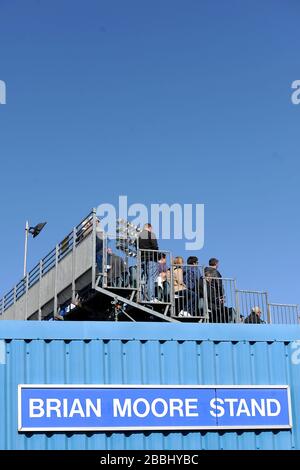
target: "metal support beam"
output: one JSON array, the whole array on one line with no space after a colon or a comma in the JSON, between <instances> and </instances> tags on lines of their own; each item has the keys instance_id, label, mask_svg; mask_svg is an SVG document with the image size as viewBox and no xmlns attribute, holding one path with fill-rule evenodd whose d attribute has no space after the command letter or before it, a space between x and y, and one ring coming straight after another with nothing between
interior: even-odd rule
<instances>
[{"instance_id":1,"label":"metal support beam","mask_svg":"<svg viewBox=\"0 0 300 470\"><path fill-rule=\"evenodd\" d=\"M27 268L27 259L28 241L29 227L29 223L30 222L26 221L25 230L25 237L24 254L24 259L23 272L23 276L25 279Z\"/></svg>"},{"instance_id":2,"label":"metal support beam","mask_svg":"<svg viewBox=\"0 0 300 470\"><path fill-rule=\"evenodd\" d=\"M41 290L42 278L43 262L44 261L40 260L39 265L39 288L38 297L39 295L38 302L38 320L41 320L42 318L42 314L41 297Z\"/></svg>"},{"instance_id":3,"label":"metal support beam","mask_svg":"<svg viewBox=\"0 0 300 470\"><path fill-rule=\"evenodd\" d=\"M72 254L72 297L72 303L75 303L76 291L75 275L76 263L76 229L74 226L73 231L73 235Z\"/></svg>"},{"instance_id":4,"label":"metal support beam","mask_svg":"<svg viewBox=\"0 0 300 470\"><path fill-rule=\"evenodd\" d=\"M58 306L58 300L57 298L58 294L57 290L58 276L58 264L59 250L59 246L57 243L56 247L55 256L55 261L54 288L54 308L53 317L57 314Z\"/></svg>"},{"instance_id":5,"label":"metal support beam","mask_svg":"<svg viewBox=\"0 0 300 470\"><path fill-rule=\"evenodd\" d=\"M26 277L26 282L25 280L26 284L25 299L25 316L24 320L27 320L28 316L28 298L29 282L29 276L27 272Z\"/></svg>"},{"instance_id":6,"label":"metal support beam","mask_svg":"<svg viewBox=\"0 0 300 470\"><path fill-rule=\"evenodd\" d=\"M271 312L271 311L268 298L268 294L266 291L265 295L266 297L267 313L267 320L268 324L271 324L272 323Z\"/></svg>"},{"instance_id":7,"label":"metal support beam","mask_svg":"<svg viewBox=\"0 0 300 470\"><path fill-rule=\"evenodd\" d=\"M14 318L16 318L16 286L14 286L14 302L13 300L14 304Z\"/></svg>"},{"instance_id":8,"label":"metal support beam","mask_svg":"<svg viewBox=\"0 0 300 470\"><path fill-rule=\"evenodd\" d=\"M97 209L93 208L92 225L92 288L95 288L96 280L96 233L97 225L96 221L97 219L96 214L96 210Z\"/></svg>"},{"instance_id":9,"label":"metal support beam","mask_svg":"<svg viewBox=\"0 0 300 470\"><path fill-rule=\"evenodd\" d=\"M166 316L149 308L132 301L114 293L109 291L109 290L96 286L95 285L95 290L103 294L115 299L118 299L118 301L123 302L133 307L143 311L144 312L154 316L164 321L174 323L181 323L177 320Z\"/></svg>"}]
</instances>

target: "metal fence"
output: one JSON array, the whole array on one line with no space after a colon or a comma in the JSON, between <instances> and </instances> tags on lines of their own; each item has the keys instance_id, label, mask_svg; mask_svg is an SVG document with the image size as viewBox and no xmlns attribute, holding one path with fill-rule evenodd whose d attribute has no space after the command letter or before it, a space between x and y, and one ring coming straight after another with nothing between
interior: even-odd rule
<instances>
[{"instance_id":1,"label":"metal fence","mask_svg":"<svg viewBox=\"0 0 300 470\"><path fill-rule=\"evenodd\" d=\"M202 266L197 265L177 264L172 264L170 272L170 285L173 285L173 291L174 295L173 300L174 305L173 308L173 315L176 317L190 319L196 319L204 321L208 321L207 310L205 303L204 283L202 274L203 270Z\"/></svg>"},{"instance_id":2,"label":"metal fence","mask_svg":"<svg viewBox=\"0 0 300 470\"><path fill-rule=\"evenodd\" d=\"M137 283L136 278L137 268L136 264L131 263L131 260L123 254L118 254L113 252L109 247L107 250L107 287L111 287L121 289L137 288Z\"/></svg>"},{"instance_id":3,"label":"metal fence","mask_svg":"<svg viewBox=\"0 0 300 470\"><path fill-rule=\"evenodd\" d=\"M40 261L32 270L27 273L25 277L0 300L0 313L1 315L24 295L51 270L68 254L73 251L74 245L77 246L93 231L93 216L94 212L92 212L78 225L54 248L43 258Z\"/></svg>"},{"instance_id":4,"label":"metal fence","mask_svg":"<svg viewBox=\"0 0 300 470\"><path fill-rule=\"evenodd\" d=\"M270 315L270 322L277 324L300 324L300 314L299 305L293 304L281 304L269 303Z\"/></svg>"},{"instance_id":5,"label":"metal fence","mask_svg":"<svg viewBox=\"0 0 300 470\"><path fill-rule=\"evenodd\" d=\"M136 261L131 259L128 254L123 251L118 247L114 238L103 232L102 228L100 226L96 228L96 271L97 285L104 288L123 289L136 288L136 281L133 270L134 265L136 266ZM135 273L137 268L135 267Z\"/></svg>"},{"instance_id":6,"label":"metal fence","mask_svg":"<svg viewBox=\"0 0 300 470\"><path fill-rule=\"evenodd\" d=\"M14 304L15 298L15 289L13 289L10 291L3 297L2 302L1 309L4 311L12 305Z\"/></svg>"},{"instance_id":7,"label":"metal fence","mask_svg":"<svg viewBox=\"0 0 300 470\"><path fill-rule=\"evenodd\" d=\"M81 221L75 228L75 230L73 230L72 235L75 231L75 242L76 246L80 244L93 230L93 223L94 211L91 211L88 216ZM66 243L66 239L68 239L69 238L71 234L70 234L60 243Z\"/></svg>"},{"instance_id":8,"label":"metal fence","mask_svg":"<svg viewBox=\"0 0 300 470\"><path fill-rule=\"evenodd\" d=\"M270 310L268 302L268 296L267 292L245 290L241 290L237 289L236 291L237 297L238 307L241 322L246 323L258 324L259 323L270 323Z\"/></svg>"},{"instance_id":9,"label":"metal fence","mask_svg":"<svg viewBox=\"0 0 300 470\"><path fill-rule=\"evenodd\" d=\"M138 302L152 304L156 303L172 305L173 293L172 275L170 275L170 270L168 269L171 264L171 253L167 251L145 250L138 249L137 258L137 276L138 298Z\"/></svg>"},{"instance_id":10,"label":"metal fence","mask_svg":"<svg viewBox=\"0 0 300 470\"><path fill-rule=\"evenodd\" d=\"M0 300L0 316L30 291L34 295L35 290L31 288L60 263L72 251L72 273L74 269L76 247L92 233L92 288L96 282L104 288L115 290L123 289L132 291L130 295L136 296L136 302L150 305L152 309L164 309L164 313L173 317L213 323L261 323L300 324L300 311L298 305L269 303L267 292L237 289L235 279L214 277L202 266L182 264L172 264L172 257L169 251L144 250L138 249L135 239L138 235L138 230L134 230L129 243L124 242L120 234L115 241L102 231L94 210L86 217L52 250L17 284ZM55 287L54 298L54 311L57 306L57 292ZM126 234L130 232L132 224L127 223ZM72 292L75 291L75 281L72 274ZM57 270L55 270L55 286L57 281Z\"/></svg>"},{"instance_id":11,"label":"metal fence","mask_svg":"<svg viewBox=\"0 0 300 470\"><path fill-rule=\"evenodd\" d=\"M237 297L237 293L235 280L230 278L223 278L207 276L205 278L207 306L208 321L212 323L238 323L242 320L240 318L239 305Z\"/></svg>"}]
</instances>

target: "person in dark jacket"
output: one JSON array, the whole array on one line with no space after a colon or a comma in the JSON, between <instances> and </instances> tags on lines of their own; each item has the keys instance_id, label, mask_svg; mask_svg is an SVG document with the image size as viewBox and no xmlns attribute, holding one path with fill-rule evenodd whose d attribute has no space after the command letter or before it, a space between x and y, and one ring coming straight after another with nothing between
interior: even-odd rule
<instances>
[{"instance_id":1,"label":"person in dark jacket","mask_svg":"<svg viewBox=\"0 0 300 470\"><path fill-rule=\"evenodd\" d=\"M183 281L186 288L185 296L186 298L186 303L188 311L192 316L198 316L200 313L200 299L203 299L203 279L200 273L198 265L198 259L195 255L188 258L187 263L188 266L185 267L183 271Z\"/></svg>"},{"instance_id":2,"label":"person in dark jacket","mask_svg":"<svg viewBox=\"0 0 300 470\"><path fill-rule=\"evenodd\" d=\"M155 294L155 283L158 277L158 263L159 251L157 240L150 223L146 223L144 227L138 238L138 248L140 252L142 268L146 281L147 288L143 299L151 302L156 301Z\"/></svg>"},{"instance_id":3,"label":"person in dark jacket","mask_svg":"<svg viewBox=\"0 0 300 470\"><path fill-rule=\"evenodd\" d=\"M156 237L153 231L152 230L152 226L150 223L146 223L148 224L145 224L143 229L140 233L138 239L138 247L141 251L142 249L141 256L142 261L147 260L154 260L158 261L158 253L154 254L150 252L154 250L158 252L158 245ZM146 250L148 251L143 251Z\"/></svg>"},{"instance_id":4,"label":"person in dark jacket","mask_svg":"<svg viewBox=\"0 0 300 470\"><path fill-rule=\"evenodd\" d=\"M218 297L218 299L222 299L224 296L224 291L222 281L222 276L218 269L219 264L219 260L215 258L211 258L209 261L209 266L205 268L204 272L205 276L212 278L215 281L212 283L212 287L215 291L215 293Z\"/></svg>"},{"instance_id":5,"label":"person in dark jacket","mask_svg":"<svg viewBox=\"0 0 300 470\"><path fill-rule=\"evenodd\" d=\"M109 247L107 250L107 258L108 272L107 277L108 285L114 287L125 287L125 284L127 272L125 263L123 259L119 256L113 253Z\"/></svg>"},{"instance_id":6,"label":"person in dark jacket","mask_svg":"<svg viewBox=\"0 0 300 470\"><path fill-rule=\"evenodd\" d=\"M218 322L228 322L228 309L224 305L224 290L222 280L222 276L218 269L219 264L219 260L215 258L211 258L209 261L209 266L205 267L204 274L205 275L207 291L208 309L210 312L210 321L215 323Z\"/></svg>"},{"instance_id":7,"label":"person in dark jacket","mask_svg":"<svg viewBox=\"0 0 300 470\"><path fill-rule=\"evenodd\" d=\"M244 321L244 323L251 324L258 324L265 323L261 318L261 310L259 306L254 306L256 307L253 307L250 314Z\"/></svg>"},{"instance_id":8,"label":"person in dark jacket","mask_svg":"<svg viewBox=\"0 0 300 470\"><path fill-rule=\"evenodd\" d=\"M215 258L211 258L209 261L209 266L205 268L205 271L210 272L212 273L213 277L223 278L220 272L218 270L219 264L219 260Z\"/></svg>"}]
</instances>

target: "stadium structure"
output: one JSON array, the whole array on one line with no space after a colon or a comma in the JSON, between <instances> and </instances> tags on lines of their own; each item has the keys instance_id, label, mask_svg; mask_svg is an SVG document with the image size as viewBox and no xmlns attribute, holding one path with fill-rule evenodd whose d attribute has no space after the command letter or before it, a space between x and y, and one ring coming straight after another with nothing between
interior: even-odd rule
<instances>
[{"instance_id":1,"label":"stadium structure","mask_svg":"<svg viewBox=\"0 0 300 470\"><path fill-rule=\"evenodd\" d=\"M175 265L171 252L141 249L139 241L141 229L124 220L117 220L117 238L113 241L101 228L94 209L0 300L0 449L99 450L137 450L300 449L300 342L299 307L295 305L271 303L268 293L239 289L234 279L215 276L203 266L187 264ZM175 283L177 276L182 277L181 287Z\"/></svg>"},{"instance_id":2,"label":"stadium structure","mask_svg":"<svg viewBox=\"0 0 300 470\"><path fill-rule=\"evenodd\" d=\"M162 321L167 322L242 323L255 308L260 310L260 322L271 324L298 324L300 316L299 306L294 304L279 304L270 302L268 292L238 289L235 278L214 278L206 276L205 266L178 265L187 279L197 277L186 286L185 295L180 291L174 291L174 269L168 269L167 290L160 280L160 276L154 279L156 295L154 299L148 298L147 262L153 262L158 265L163 256L166 266L172 266L173 255L167 251L141 250L138 246L139 228L124 220L118 220L116 230L117 238L110 241L109 234L102 232L102 240L100 250L101 264L97 267L97 256L99 252L97 245L98 232L96 210L94 210L86 217L5 295L0 300L1 320L45 320L54 319L75 320Z\"/></svg>"}]
</instances>

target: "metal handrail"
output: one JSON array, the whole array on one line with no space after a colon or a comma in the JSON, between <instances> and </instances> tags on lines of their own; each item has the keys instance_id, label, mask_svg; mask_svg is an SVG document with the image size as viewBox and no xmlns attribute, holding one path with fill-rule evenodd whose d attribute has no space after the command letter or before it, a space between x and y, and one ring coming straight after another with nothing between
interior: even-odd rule
<instances>
[{"instance_id":1,"label":"metal handrail","mask_svg":"<svg viewBox=\"0 0 300 470\"><path fill-rule=\"evenodd\" d=\"M300 323L300 310L298 304L291 304L273 303L269 303L268 307L269 307L270 318L272 323L281 324L289 324Z\"/></svg>"},{"instance_id":2,"label":"metal handrail","mask_svg":"<svg viewBox=\"0 0 300 470\"><path fill-rule=\"evenodd\" d=\"M1 315L27 292L26 279L28 275L28 291L44 276L56 266L56 247L47 254L28 272L27 276L22 279L8 292L0 299L0 315ZM75 230L76 238L76 245L80 245L81 241L91 232L86 233L87 231L86 226L90 227L94 212L93 210L75 227L74 231L70 232L58 245L59 249L58 259L58 263L68 254L72 252L73 246L73 233ZM61 248L68 242L67 249Z\"/></svg>"},{"instance_id":3,"label":"metal handrail","mask_svg":"<svg viewBox=\"0 0 300 470\"><path fill-rule=\"evenodd\" d=\"M237 292L244 293L259 294L267 294L267 291L262 291L252 290L248 290L236 289Z\"/></svg>"},{"instance_id":4,"label":"metal handrail","mask_svg":"<svg viewBox=\"0 0 300 470\"><path fill-rule=\"evenodd\" d=\"M292 304L278 303L274 303L270 302L269 305L271 306L286 307L290 307L299 308L299 304Z\"/></svg>"},{"instance_id":5,"label":"metal handrail","mask_svg":"<svg viewBox=\"0 0 300 470\"><path fill-rule=\"evenodd\" d=\"M85 239L88 235L93 234L93 249L96 253L95 247L96 227L95 210L93 210L70 232L66 235L60 243L45 256L30 270L26 276L22 279L9 291L0 299L0 316L23 296L48 273L53 269ZM274 322L277 323L279 318L281 323L294 323L300 321L300 312L299 305L295 304L281 304L269 302L267 292L255 290L244 290L236 288L236 281L231 278L227 278L209 277L210 280L218 280L228 284L230 288L230 303L229 308L234 308L238 317L242 314L248 313L249 308L255 306L255 300L260 299L256 304L262 308L262 318L268 323ZM155 262L158 253L165 253L169 260L173 259L171 251L161 250L144 250L138 249L137 264L137 279L138 283L135 288L137 291L137 301L141 303L146 303L142 296L142 277L141 256L142 252L148 252ZM166 299L160 302L170 305L171 316L175 314L175 295L174 291L172 263L170 262L170 291L167 295ZM203 306L204 316L209 318L210 310L208 301L207 278L205 275L204 267L198 266L201 270L204 282L204 302ZM102 275L103 279L102 283L103 287L108 288L113 287L108 285L107 274L107 266L106 239L104 239L103 264ZM133 289L133 286L125 283L116 287L129 288ZM92 276L95 280L95 270L96 262L94 260L92 269L94 273ZM241 304L240 300L245 301L245 304ZM243 310L246 304L246 311ZM224 304L227 309L228 305Z\"/></svg>"}]
</instances>

